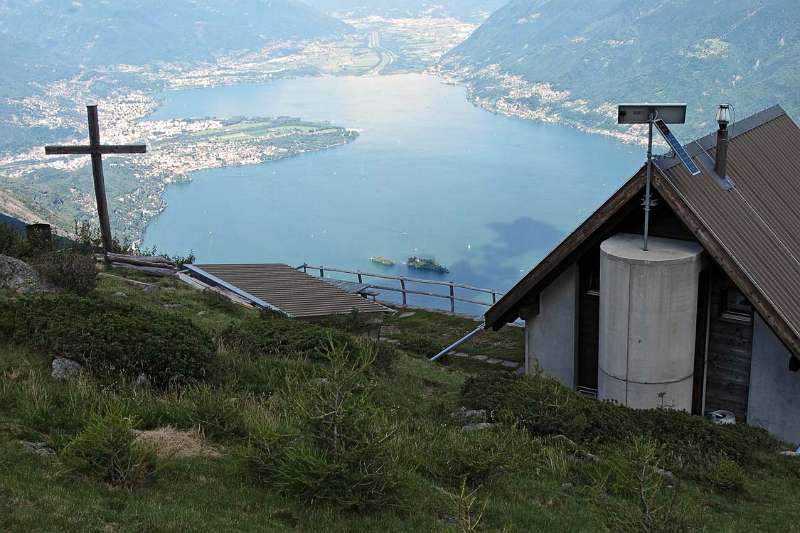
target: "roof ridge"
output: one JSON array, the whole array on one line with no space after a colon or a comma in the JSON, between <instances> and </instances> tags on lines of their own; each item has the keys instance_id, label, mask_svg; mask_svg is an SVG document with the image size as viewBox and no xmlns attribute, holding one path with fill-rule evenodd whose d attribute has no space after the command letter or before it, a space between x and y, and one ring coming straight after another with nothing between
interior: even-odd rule
<instances>
[{"instance_id":1,"label":"roof ridge","mask_svg":"<svg viewBox=\"0 0 800 533\"><path fill-rule=\"evenodd\" d=\"M787 114L779 104L776 104L746 117L734 123L732 127L729 131L729 141L733 141L734 139ZM717 132L714 131L697 139L691 141L683 146L687 153L692 158L715 147L716 143ZM681 163L680 159L674 155L670 156L666 155L654 156L654 163L663 171L665 171Z\"/></svg>"}]
</instances>

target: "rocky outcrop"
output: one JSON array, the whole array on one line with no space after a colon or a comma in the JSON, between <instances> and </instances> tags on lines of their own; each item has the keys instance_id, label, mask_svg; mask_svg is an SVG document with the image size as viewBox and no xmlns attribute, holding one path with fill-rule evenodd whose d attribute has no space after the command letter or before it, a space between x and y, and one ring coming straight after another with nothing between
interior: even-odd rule
<instances>
[{"instance_id":1,"label":"rocky outcrop","mask_svg":"<svg viewBox=\"0 0 800 533\"><path fill-rule=\"evenodd\" d=\"M78 362L62 357L58 357L53 360L51 367L51 377L58 379L68 379L76 376L80 374L82 367Z\"/></svg>"},{"instance_id":2,"label":"rocky outcrop","mask_svg":"<svg viewBox=\"0 0 800 533\"><path fill-rule=\"evenodd\" d=\"M44 286L38 275L30 265L18 259L0 254L0 289L9 289L27 293L44 290Z\"/></svg>"}]
</instances>

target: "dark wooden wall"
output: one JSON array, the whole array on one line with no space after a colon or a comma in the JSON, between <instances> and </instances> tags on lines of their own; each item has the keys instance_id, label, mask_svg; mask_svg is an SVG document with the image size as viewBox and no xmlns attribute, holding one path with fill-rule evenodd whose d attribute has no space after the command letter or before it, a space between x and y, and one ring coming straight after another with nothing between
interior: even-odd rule
<instances>
[{"instance_id":1,"label":"dark wooden wall","mask_svg":"<svg viewBox=\"0 0 800 533\"><path fill-rule=\"evenodd\" d=\"M719 268L713 268L711 275L709 338L707 359L705 411L725 409L735 412L738 421L746 421L752 353L753 325L751 312L749 322L724 317L727 290L736 290L731 280Z\"/></svg>"},{"instance_id":2,"label":"dark wooden wall","mask_svg":"<svg viewBox=\"0 0 800 533\"><path fill-rule=\"evenodd\" d=\"M600 254L599 245L584 256L579 264L578 325L577 386L596 390L598 385L599 335L599 298Z\"/></svg>"},{"instance_id":3,"label":"dark wooden wall","mask_svg":"<svg viewBox=\"0 0 800 533\"><path fill-rule=\"evenodd\" d=\"M674 239L695 241L696 239L688 228L666 204L656 192L653 198L658 204L651 209L649 230L650 236ZM642 207L636 205L614 230L614 233L620 233L643 234L644 211ZM631 202L641 203L641 198L637 197Z\"/></svg>"}]
</instances>

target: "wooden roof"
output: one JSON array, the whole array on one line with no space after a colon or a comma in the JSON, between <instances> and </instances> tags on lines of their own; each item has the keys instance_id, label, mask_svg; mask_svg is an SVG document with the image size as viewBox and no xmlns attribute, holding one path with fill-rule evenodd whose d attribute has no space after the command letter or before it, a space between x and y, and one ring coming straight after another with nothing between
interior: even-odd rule
<instances>
[{"instance_id":1,"label":"wooden roof","mask_svg":"<svg viewBox=\"0 0 800 533\"><path fill-rule=\"evenodd\" d=\"M389 308L355 294L350 293L322 280L299 271L285 264L209 264L186 266L194 275L238 293L261 307L269 308L295 318L316 318L333 315L351 313L354 309L361 313L381 313L392 312Z\"/></svg>"},{"instance_id":2,"label":"wooden roof","mask_svg":"<svg viewBox=\"0 0 800 533\"><path fill-rule=\"evenodd\" d=\"M734 185L729 190L721 186L718 179L700 162L706 152L715 157L716 132L685 146L702 171L700 176L691 176L675 158L657 159L653 186L711 256L725 271L790 350L800 358L800 208L800 129L778 105L734 124L728 154L728 174ZM617 214L619 210L642 190L644 172L641 170L486 313L487 325L497 328L519 317L520 309L538 297L544 287L572 262L587 240Z\"/></svg>"}]
</instances>

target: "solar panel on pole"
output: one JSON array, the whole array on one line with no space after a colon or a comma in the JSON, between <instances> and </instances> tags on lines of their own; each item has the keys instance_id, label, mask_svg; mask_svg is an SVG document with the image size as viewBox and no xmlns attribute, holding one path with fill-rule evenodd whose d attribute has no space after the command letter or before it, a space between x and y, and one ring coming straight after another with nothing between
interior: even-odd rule
<instances>
[{"instance_id":1,"label":"solar panel on pole","mask_svg":"<svg viewBox=\"0 0 800 533\"><path fill-rule=\"evenodd\" d=\"M689 173L693 176L699 175L701 172L687 152L674 135L669 129L666 123L662 120L658 119L654 123L661 135L669 145L675 154L681 161Z\"/></svg>"}]
</instances>

